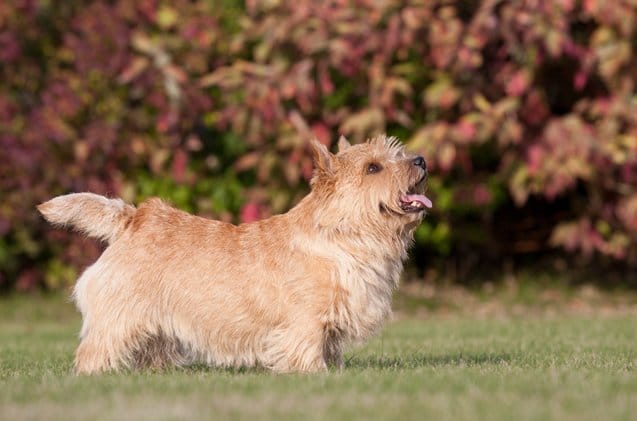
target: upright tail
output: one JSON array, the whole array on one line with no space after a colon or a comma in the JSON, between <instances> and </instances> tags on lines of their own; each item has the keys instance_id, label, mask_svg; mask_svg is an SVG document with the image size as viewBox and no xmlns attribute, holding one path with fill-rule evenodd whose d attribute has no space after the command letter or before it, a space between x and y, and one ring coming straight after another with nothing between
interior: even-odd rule
<instances>
[{"instance_id":1,"label":"upright tail","mask_svg":"<svg viewBox=\"0 0 637 421\"><path fill-rule=\"evenodd\" d=\"M135 207L127 204L120 199L111 199L92 193L74 193L56 197L36 207L47 221L57 226L71 227L89 236L103 240L110 244L122 234L128 221L135 212Z\"/></svg>"}]
</instances>

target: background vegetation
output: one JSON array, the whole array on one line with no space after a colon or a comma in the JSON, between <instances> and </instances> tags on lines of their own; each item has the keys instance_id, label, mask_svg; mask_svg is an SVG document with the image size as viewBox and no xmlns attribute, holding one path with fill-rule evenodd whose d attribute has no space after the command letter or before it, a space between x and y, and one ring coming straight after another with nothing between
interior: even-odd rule
<instances>
[{"instance_id":1,"label":"background vegetation","mask_svg":"<svg viewBox=\"0 0 637 421\"><path fill-rule=\"evenodd\" d=\"M8 0L0 4L0 286L5 289L58 288L73 280L78 271L100 252L95 243L46 227L33 206L57 194L88 190L136 201L156 194L189 211L236 222L246 222L288 209L305 193L312 166L305 142L311 135L330 145L341 133L358 142L377 132L388 132L427 157L432 171L430 192L436 206L416 234L415 264L435 268L456 258L469 268L481 262L554 251L634 267L637 261L637 7L634 0L484 1L398 1L222 0L110 0Z\"/></svg>"}]
</instances>

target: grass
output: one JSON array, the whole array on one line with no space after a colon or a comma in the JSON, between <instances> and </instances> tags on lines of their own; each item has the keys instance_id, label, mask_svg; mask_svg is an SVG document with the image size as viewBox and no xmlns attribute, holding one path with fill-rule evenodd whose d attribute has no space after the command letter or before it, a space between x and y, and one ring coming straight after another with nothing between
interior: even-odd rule
<instances>
[{"instance_id":1,"label":"grass","mask_svg":"<svg viewBox=\"0 0 637 421\"><path fill-rule=\"evenodd\" d=\"M257 370L229 370L195 367L160 373L145 372L78 377L71 373L73 352L80 321L72 306L58 297L0 299L0 419L40 420L217 419L428 419L445 420L551 419L562 420L634 419L637 412L637 320L630 314L590 315L564 315L476 319L468 316L408 318L389 324L376 340L349 353L344 371L317 375L276 375Z\"/></svg>"}]
</instances>

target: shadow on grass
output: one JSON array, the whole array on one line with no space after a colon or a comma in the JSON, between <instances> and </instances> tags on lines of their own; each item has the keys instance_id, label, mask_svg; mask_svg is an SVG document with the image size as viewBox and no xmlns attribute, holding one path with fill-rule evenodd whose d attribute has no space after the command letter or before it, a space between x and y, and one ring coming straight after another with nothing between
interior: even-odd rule
<instances>
[{"instance_id":1,"label":"shadow on grass","mask_svg":"<svg viewBox=\"0 0 637 421\"><path fill-rule=\"evenodd\" d=\"M214 366L208 365L201 363L197 363L183 367L171 367L159 372L168 373L205 374L203 373L214 374L238 375L251 374L265 374L271 372L268 369L260 366L254 367L236 367ZM152 372L152 370L144 370L147 372Z\"/></svg>"},{"instance_id":2,"label":"shadow on grass","mask_svg":"<svg viewBox=\"0 0 637 421\"><path fill-rule=\"evenodd\" d=\"M446 367L453 366L460 367L505 365L511 362L512 358L509 354L490 354L486 353L472 354L465 354L460 353L452 355L437 355L417 354L399 357L379 356L352 356L345 361L345 370L354 369L405 370L427 367ZM123 372L130 374L145 375L168 374L187 374L191 375L204 374L241 375L268 374L273 372L263 367L217 367L199 363L183 367L171 367L161 370L143 369L138 371L132 370ZM330 371L338 371L335 367L331 367Z\"/></svg>"},{"instance_id":3,"label":"shadow on grass","mask_svg":"<svg viewBox=\"0 0 637 421\"><path fill-rule=\"evenodd\" d=\"M366 369L370 368L381 369L411 369L425 367L455 366L460 367L508 364L512 359L510 355L506 354L491 354L487 353L469 354L458 353L450 355L435 355L417 354L406 356L397 357L377 356L353 356L345 361L345 368L351 368Z\"/></svg>"}]
</instances>

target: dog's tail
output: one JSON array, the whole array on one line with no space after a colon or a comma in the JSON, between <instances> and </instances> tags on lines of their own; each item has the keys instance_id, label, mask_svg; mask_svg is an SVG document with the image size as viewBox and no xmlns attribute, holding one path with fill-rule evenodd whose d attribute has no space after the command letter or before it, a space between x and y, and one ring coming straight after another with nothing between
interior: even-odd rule
<instances>
[{"instance_id":1,"label":"dog's tail","mask_svg":"<svg viewBox=\"0 0 637 421\"><path fill-rule=\"evenodd\" d=\"M56 197L36 207L47 221L57 226L66 227L71 227L92 237L111 243L123 233L128 221L134 215L136 208L119 199L111 199L92 193L75 193Z\"/></svg>"}]
</instances>

